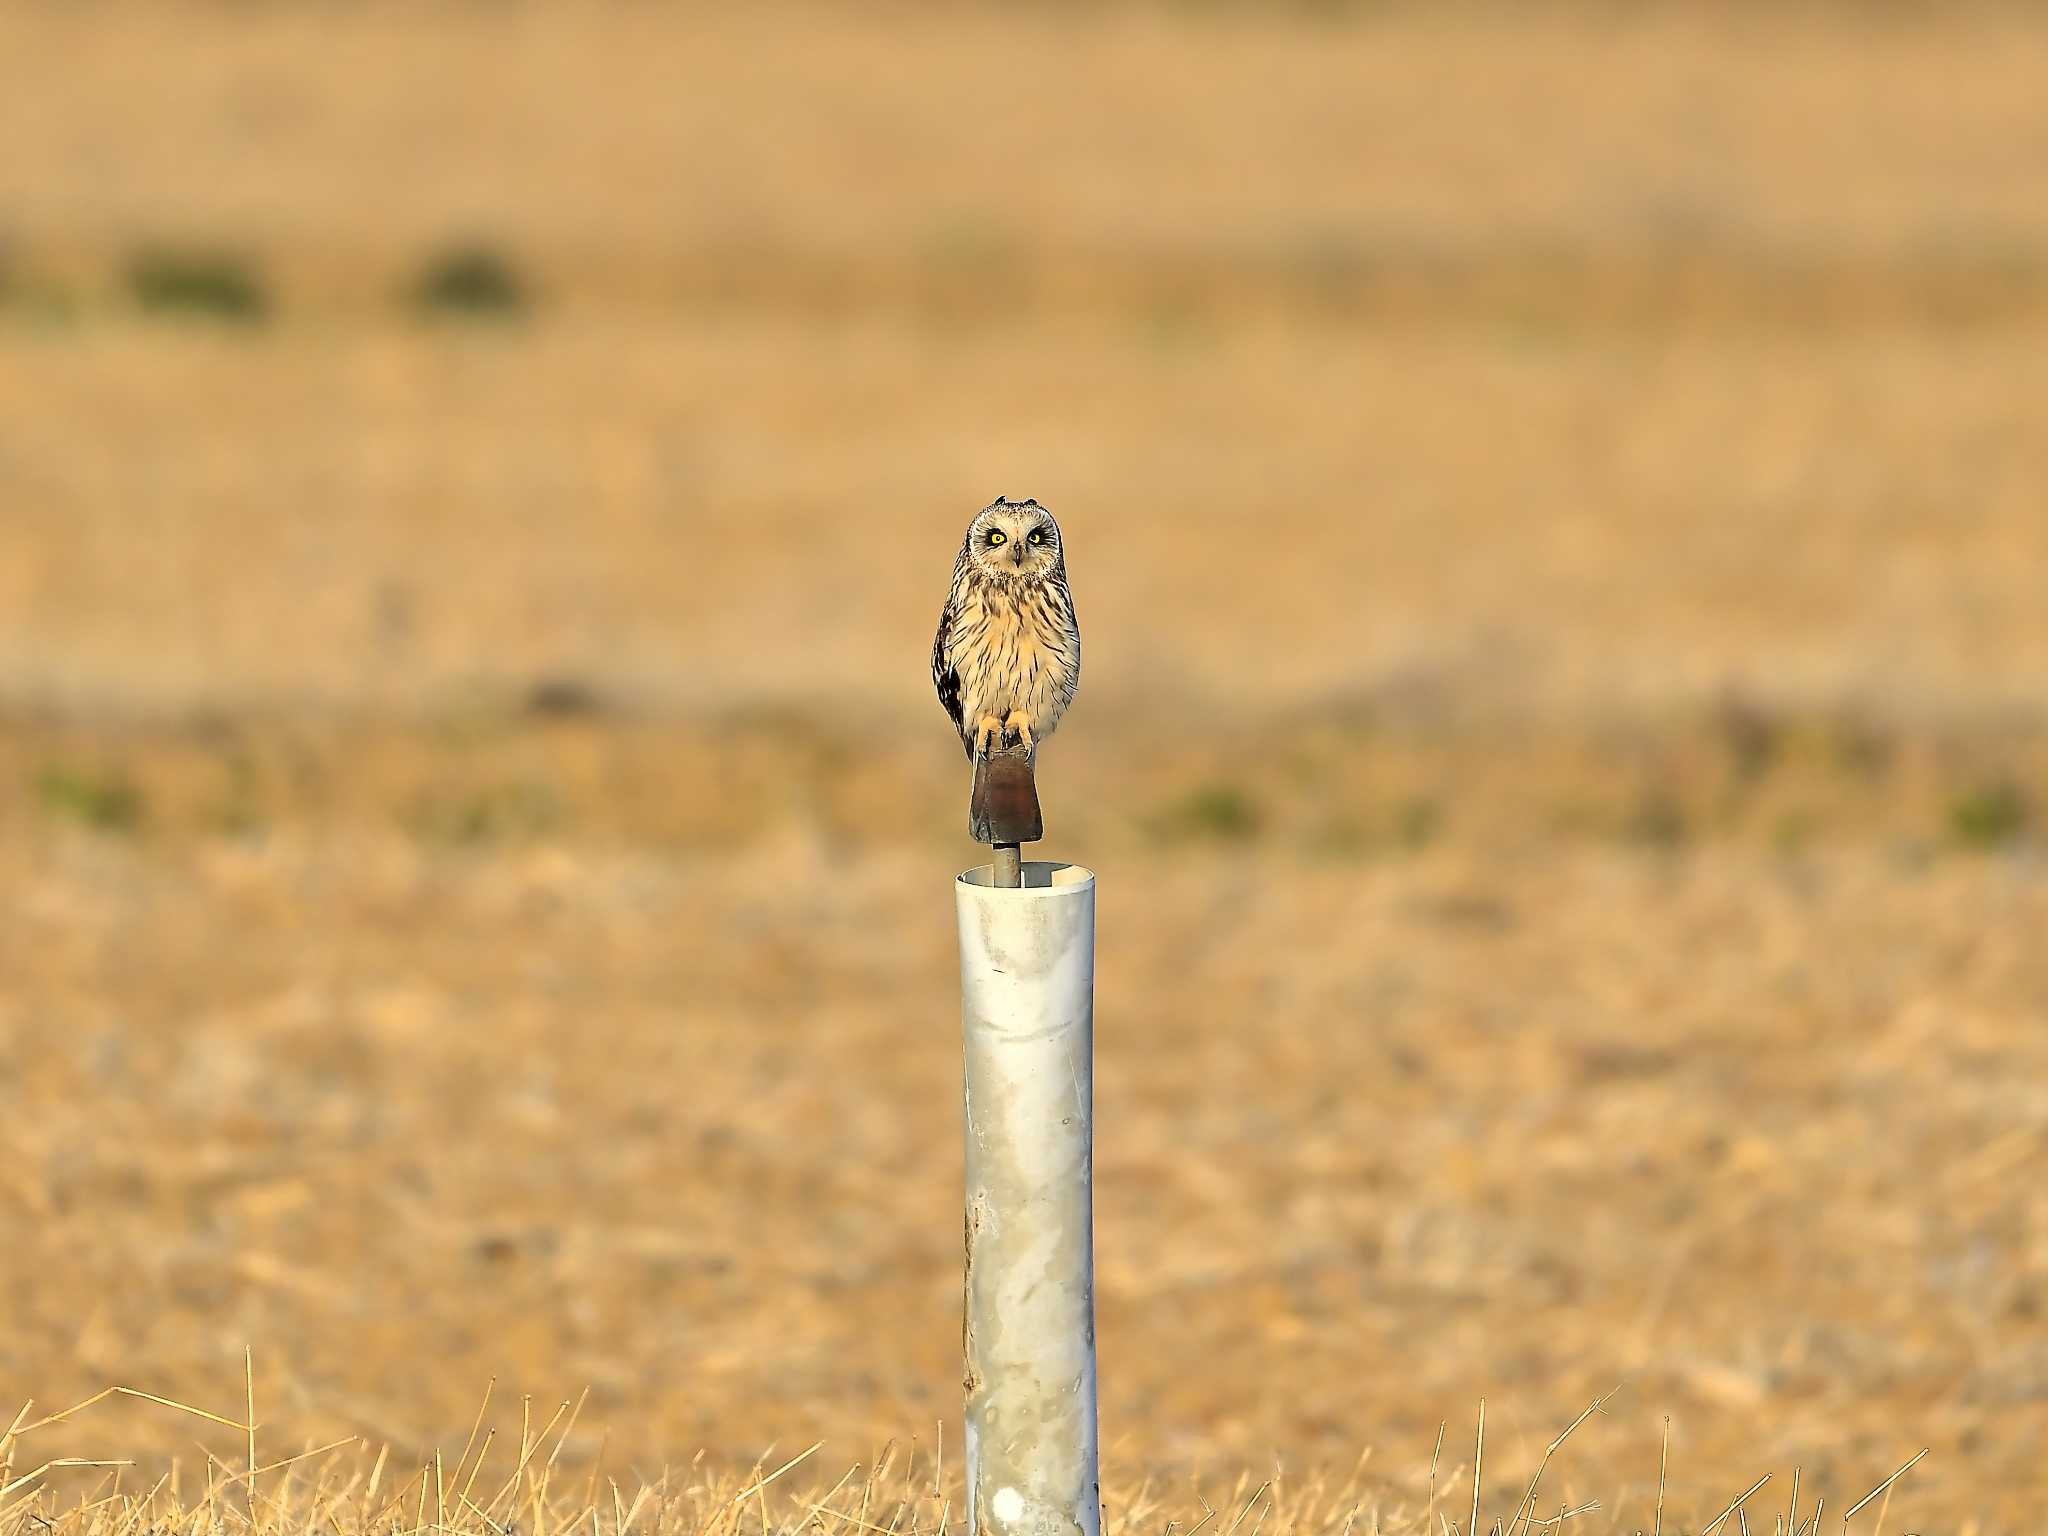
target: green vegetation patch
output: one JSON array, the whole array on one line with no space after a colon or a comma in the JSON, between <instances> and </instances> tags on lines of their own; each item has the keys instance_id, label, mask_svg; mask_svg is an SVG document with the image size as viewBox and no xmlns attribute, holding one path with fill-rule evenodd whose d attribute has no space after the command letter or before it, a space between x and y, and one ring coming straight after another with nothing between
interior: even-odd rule
<instances>
[{"instance_id":1,"label":"green vegetation patch","mask_svg":"<svg viewBox=\"0 0 2048 1536\"><path fill-rule=\"evenodd\" d=\"M532 304L531 290L508 258L487 244L468 243L448 248L428 259L411 288L410 301L421 313L466 318L505 319L523 314Z\"/></svg>"},{"instance_id":2,"label":"green vegetation patch","mask_svg":"<svg viewBox=\"0 0 2048 1536\"><path fill-rule=\"evenodd\" d=\"M1989 852L2013 844L2025 833L2031 820L2031 809L2025 794L2011 781L2000 780L1974 787L1954 797L1948 808L1947 819L1950 838L1965 848Z\"/></svg>"},{"instance_id":3,"label":"green vegetation patch","mask_svg":"<svg viewBox=\"0 0 2048 1536\"><path fill-rule=\"evenodd\" d=\"M1264 815L1255 799L1240 787L1218 780L1198 787L1167 806L1152 819L1152 831L1166 841L1248 842L1256 838L1264 828Z\"/></svg>"},{"instance_id":4,"label":"green vegetation patch","mask_svg":"<svg viewBox=\"0 0 2048 1536\"><path fill-rule=\"evenodd\" d=\"M126 284L132 298L146 313L214 320L228 323L257 324L268 318L271 310L270 298L261 277L244 258L228 252L151 247L132 256L126 269Z\"/></svg>"},{"instance_id":5,"label":"green vegetation patch","mask_svg":"<svg viewBox=\"0 0 2048 1536\"><path fill-rule=\"evenodd\" d=\"M139 828L144 816L143 795L123 773L101 772L65 765L50 765L37 774L34 787L37 800L47 814L107 832L129 832Z\"/></svg>"},{"instance_id":6,"label":"green vegetation patch","mask_svg":"<svg viewBox=\"0 0 2048 1536\"><path fill-rule=\"evenodd\" d=\"M522 780L471 788L430 793L416 802L406 819L415 836L426 842L456 847L471 847L526 842L548 835L560 826L563 808L555 792L547 785Z\"/></svg>"}]
</instances>

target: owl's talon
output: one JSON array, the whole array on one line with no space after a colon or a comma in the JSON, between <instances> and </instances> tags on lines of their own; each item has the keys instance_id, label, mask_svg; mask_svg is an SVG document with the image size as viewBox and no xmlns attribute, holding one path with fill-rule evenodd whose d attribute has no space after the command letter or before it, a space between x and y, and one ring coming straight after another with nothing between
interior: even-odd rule
<instances>
[{"instance_id":1,"label":"owl's talon","mask_svg":"<svg viewBox=\"0 0 2048 1536\"><path fill-rule=\"evenodd\" d=\"M1028 753L1036 752L1028 717L1020 710L1013 710L1003 723L1005 738L1014 735Z\"/></svg>"},{"instance_id":2,"label":"owl's talon","mask_svg":"<svg viewBox=\"0 0 2048 1536\"><path fill-rule=\"evenodd\" d=\"M1000 745L1005 725L1000 718L991 714L985 714L977 717L974 741L974 756L981 757L986 755L991 737Z\"/></svg>"}]
</instances>

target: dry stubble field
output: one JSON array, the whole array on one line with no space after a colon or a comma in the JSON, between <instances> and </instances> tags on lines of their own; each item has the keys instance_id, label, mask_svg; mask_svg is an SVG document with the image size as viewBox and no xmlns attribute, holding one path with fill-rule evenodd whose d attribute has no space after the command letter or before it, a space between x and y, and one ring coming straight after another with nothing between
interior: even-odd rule
<instances>
[{"instance_id":1,"label":"dry stubble field","mask_svg":"<svg viewBox=\"0 0 2048 1536\"><path fill-rule=\"evenodd\" d=\"M2041 857L2048 652L2048 30L2023 10L1501 14L787 10L718 23L621 8L72 11L21 5L0 19L0 823L1 1388L47 1412L118 1382L239 1416L252 1348L264 1461L348 1435L363 1442L263 1480L260 1524L401 1527L480 1518L414 1469L458 1452L493 1377L491 1488L511 1472L519 1403L588 1395L527 1524L696 1528L766 1448L824 1447L764 1493L779 1527L857 1462L824 1526L931 1530L957 1494L957 1073L948 896L965 783L921 672L953 539L990 494L1037 494L1064 514L1090 651L1084 698L1045 761L1052 851L1101 871L1099 1302L1111 1516L1132 1532L1243 1505L1275 1529L1468 1518L1473 1413L1487 1399L1485 1518L1506 1519L1551 1434L1622 1382L1546 1471L1543 1514L1648 1529L1669 1421L1669 1528L1696 1528L1767 1471L1748 1517L1847 1504L1924 1445L1889 1528L2026 1530L2048 1498L2048 882ZM134 1459L129 1492L180 1460L177 1498L94 1510L107 1529L247 1518L199 1450L245 1467L243 1432L128 1398L8 1441L9 1482L54 1455ZM270 288L260 324L145 314L123 283L133 251L175 244L235 249ZM489 240L536 296L504 323L422 319L393 295L449 239ZM25 1536L115 1473L60 1468L3 1496L0 1525ZM862 1493L885 1440L917 1449Z\"/></svg>"}]
</instances>

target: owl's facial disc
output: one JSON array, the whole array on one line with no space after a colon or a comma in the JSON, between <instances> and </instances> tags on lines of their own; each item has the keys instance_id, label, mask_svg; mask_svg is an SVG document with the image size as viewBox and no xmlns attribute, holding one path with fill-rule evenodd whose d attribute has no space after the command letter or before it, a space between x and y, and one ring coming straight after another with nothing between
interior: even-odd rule
<instances>
[{"instance_id":1,"label":"owl's facial disc","mask_svg":"<svg viewBox=\"0 0 2048 1536\"><path fill-rule=\"evenodd\" d=\"M1001 502L984 510L975 520L969 536L973 561L991 575L1006 578L1049 575L1058 559L1058 530L1046 512L1034 503Z\"/></svg>"}]
</instances>

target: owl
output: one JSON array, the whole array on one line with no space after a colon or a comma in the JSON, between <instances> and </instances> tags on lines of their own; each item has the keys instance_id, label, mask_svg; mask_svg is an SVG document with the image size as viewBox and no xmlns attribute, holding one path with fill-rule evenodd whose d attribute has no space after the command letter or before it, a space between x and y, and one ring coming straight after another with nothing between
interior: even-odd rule
<instances>
[{"instance_id":1,"label":"owl","mask_svg":"<svg viewBox=\"0 0 2048 1536\"><path fill-rule=\"evenodd\" d=\"M1060 529L1051 514L1034 500L1013 501L1000 497L973 518L955 561L950 592L941 615L932 653L932 672L939 699L958 732L969 760L1014 739L1030 752L1053 731L1077 692L1081 658L1080 636L1068 583Z\"/></svg>"}]
</instances>

